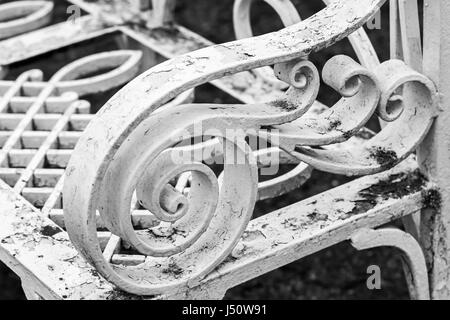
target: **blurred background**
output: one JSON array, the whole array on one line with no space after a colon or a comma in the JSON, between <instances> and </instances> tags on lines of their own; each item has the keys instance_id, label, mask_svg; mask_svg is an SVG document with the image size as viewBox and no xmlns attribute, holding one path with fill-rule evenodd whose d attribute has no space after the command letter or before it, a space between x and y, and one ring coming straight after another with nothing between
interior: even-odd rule
<instances>
[{"instance_id":1,"label":"blurred background","mask_svg":"<svg viewBox=\"0 0 450 320\"><path fill-rule=\"evenodd\" d=\"M394 249L384 248L358 252L347 243L343 243L291 264L231 290L227 294L226 299L408 299L408 294L400 258ZM176 19L178 23L217 43L235 40L232 23L232 14L233 0L177 0ZM258 203L255 212L255 216L261 215L319 193L349 181L349 178L315 172L311 180L300 189L278 198ZM271 7L262 1L254 1L252 9L252 22L255 35L282 29L281 21ZM389 58L389 9L386 5L382 10L381 19L381 29L367 30L382 62ZM0 299L24 299L19 280L10 270L0 263ZM348 41L344 40L333 47L312 55L311 59L320 69L328 59L337 54L345 54L356 58ZM230 103L234 100L211 86L203 86L197 93L196 102ZM292 0L304 20L324 7L320 0ZM368 277L367 268L372 265L380 266L382 279L381 290L368 290L366 283ZM319 97L320 101L331 106L340 97L326 86L322 86ZM61 21L66 19L66 10L56 10L55 19ZM377 123L374 119L370 125L372 129L377 130Z\"/></svg>"}]
</instances>

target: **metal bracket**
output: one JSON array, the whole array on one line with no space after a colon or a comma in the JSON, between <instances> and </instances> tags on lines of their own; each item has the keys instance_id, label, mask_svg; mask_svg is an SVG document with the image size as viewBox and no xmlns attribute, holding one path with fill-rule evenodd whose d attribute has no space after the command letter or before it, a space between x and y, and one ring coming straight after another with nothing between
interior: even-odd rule
<instances>
[{"instance_id":1,"label":"metal bracket","mask_svg":"<svg viewBox=\"0 0 450 320\"><path fill-rule=\"evenodd\" d=\"M428 274L424 255L420 245L413 236L399 229L393 228L389 228L376 230L365 228L363 228L354 233L350 239L353 246L359 251L383 246L394 247L401 250L404 255L408 270L412 278L410 287L412 287L411 296L412 299L423 300L430 300Z\"/></svg>"}]
</instances>

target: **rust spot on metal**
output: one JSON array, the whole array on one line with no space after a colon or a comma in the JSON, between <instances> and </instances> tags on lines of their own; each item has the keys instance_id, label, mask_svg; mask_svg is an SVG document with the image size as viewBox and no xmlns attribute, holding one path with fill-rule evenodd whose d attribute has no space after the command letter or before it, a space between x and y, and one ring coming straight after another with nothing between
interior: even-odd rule
<instances>
[{"instance_id":1,"label":"rust spot on metal","mask_svg":"<svg viewBox=\"0 0 450 320\"><path fill-rule=\"evenodd\" d=\"M271 101L270 105L277 108L281 109L285 111L291 111L296 110L297 106L291 102L290 102L286 100L276 100L272 102Z\"/></svg>"},{"instance_id":2,"label":"rust spot on metal","mask_svg":"<svg viewBox=\"0 0 450 320\"><path fill-rule=\"evenodd\" d=\"M326 221L328 219L328 215L326 214L321 214L317 211L316 210L310 214L308 214L308 216L311 220L316 221Z\"/></svg>"},{"instance_id":3,"label":"rust spot on metal","mask_svg":"<svg viewBox=\"0 0 450 320\"><path fill-rule=\"evenodd\" d=\"M356 215L364 213L374 208L378 204L380 200L399 199L405 196L422 190L425 186L426 180L419 171L407 174L408 173L402 173L389 176L389 178L359 192L358 194L361 198L354 201L355 205L354 209L348 214L352 215Z\"/></svg>"},{"instance_id":4,"label":"rust spot on metal","mask_svg":"<svg viewBox=\"0 0 450 320\"><path fill-rule=\"evenodd\" d=\"M144 298L144 297L127 293L127 292L119 290L115 290L111 292L111 294L106 298L109 300L122 300L126 301L133 300L140 300L151 299L154 297L152 296L148 296Z\"/></svg>"},{"instance_id":5,"label":"rust spot on metal","mask_svg":"<svg viewBox=\"0 0 450 320\"><path fill-rule=\"evenodd\" d=\"M175 278L181 276L184 272L184 270L174 262L173 262L169 264L167 268L162 271L163 274L166 274L174 276Z\"/></svg>"},{"instance_id":6,"label":"rust spot on metal","mask_svg":"<svg viewBox=\"0 0 450 320\"><path fill-rule=\"evenodd\" d=\"M57 234L63 231L59 228L55 226L50 225L46 225L41 228L41 234L48 237L52 237Z\"/></svg>"},{"instance_id":7,"label":"rust spot on metal","mask_svg":"<svg viewBox=\"0 0 450 320\"><path fill-rule=\"evenodd\" d=\"M440 211L442 203L442 197L440 192L436 189L429 189L427 190L423 190L422 192L422 196L423 198L422 203L424 207L425 208L434 209L432 210Z\"/></svg>"},{"instance_id":8,"label":"rust spot on metal","mask_svg":"<svg viewBox=\"0 0 450 320\"><path fill-rule=\"evenodd\" d=\"M397 162L398 160L397 153L384 147L375 147L370 150L370 156L376 160L380 165L385 166L389 166Z\"/></svg>"},{"instance_id":9,"label":"rust spot on metal","mask_svg":"<svg viewBox=\"0 0 450 320\"><path fill-rule=\"evenodd\" d=\"M328 131L332 131L338 128L342 123L338 118L337 120L333 120L329 125Z\"/></svg>"}]
</instances>

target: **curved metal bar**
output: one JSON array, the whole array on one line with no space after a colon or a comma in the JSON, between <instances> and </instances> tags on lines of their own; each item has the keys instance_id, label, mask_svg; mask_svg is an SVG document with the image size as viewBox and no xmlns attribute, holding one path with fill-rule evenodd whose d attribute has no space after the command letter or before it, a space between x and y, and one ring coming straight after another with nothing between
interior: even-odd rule
<instances>
[{"instance_id":1,"label":"curved metal bar","mask_svg":"<svg viewBox=\"0 0 450 320\"><path fill-rule=\"evenodd\" d=\"M234 2L233 13L233 23L236 36L237 39L242 39L254 37L253 33L250 20L250 12L251 6L254 0L237 0ZM299 23L301 20L300 16L291 1L287 0L263 0L268 4L274 9L281 19L285 27Z\"/></svg>"},{"instance_id":2,"label":"curved metal bar","mask_svg":"<svg viewBox=\"0 0 450 320\"><path fill-rule=\"evenodd\" d=\"M51 16L54 6L53 2L49 1L17 1L0 5L0 40L33 30L43 26L49 23L51 19ZM12 18L16 18L14 20L10 20ZM1 22L4 20L8 20L5 22Z\"/></svg>"},{"instance_id":3,"label":"curved metal bar","mask_svg":"<svg viewBox=\"0 0 450 320\"><path fill-rule=\"evenodd\" d=\"M131 50L115 50L117 51L104 52L85 57L76 61L61 69L54 77L59 79L56 87L59 93L68 92L75 92L82 96L88 94L105 91L128 81L138 73L143 52ZM86 75L95 74L100 71L110 69L110 71L97 75L85 77Z\"/></svg>"},{"instance_id":4,"label":"curved metal bar","mask_svg":"<svg viewBox=\"0 0 450 320\"><path fill-rule=\"evenodd\" d=\"M297 119L291 123L283 124L272 128L279 130L279 144L282 149L287 150L291 150L298 146L320 146L338 143L346 140L357 132L365 125L377 108L380 96L380 92L377 77L347 56L335 56L327 62L323 70L323 81L332 87L344 97L332 107L320 114L313 117L304 117ZM268 140L272 140L271 136Z\"/></svg>"},{"instance_id":5,"label":"curved metal bar","mask_svg":"<svg viewBox=\"0 0 450 320\"><path fill-rule=\"evenodd\" d=\"M258 200L263 200L272 198L280 196L285 194L298 188L308 181L312 174L313 168L304 163L299 163L294 169L290 171L285 174L273 179L264 182L260 182L258 188Z\"/></svg>"},{"instance_id":6,"label":"curved metal bar","mask_svg":"<svg viewBox=\"0 0 450 320\"><path fill-rule=\"evenodd\" d=\"M358 251L385 246L394 247L401 250L404 254L411 273L414 289L413 296L420 300L430 300L430 296L428 274L424 254L419 244L414 237L407 233L398 229L391 228L378 230L368 229L359 229L350 239L352 244Z\"/></svg>"},{"instance_id":7,"label":"curved metal bar","mask_svg":"<svg viewBox=\"0 0 450 320\"><path fill-rule=\"evenodd\" d=\"M254 0L235 0L233 10L233 23L235 34L237 39L253 38L253 33L251 25L250 16L251 6ZM295 24L301 22L301 18L292 2L288 0L262 0L274 9L281 19L284 26L287 27ZM286 84L276 79L273 74L272 68L268 67L265 67L258 69L252 71L258 75L265 81L281 88L286 87Z\"/></svg>"},{"instance_id":8,"label":"curved metal bar","mask_svg":"<svg viewBox=\"0 0 450 320\"><path fill-rule=\"evenodd\" d=\"M377 67L380 63L378 56L363 27L353 33L348 37L354 49L361 64L368 69L372 70ZM250 13L251 5L254 0L237 0L234 2L233 19L234 28L237 39L249 38L253 36L250 19ZM301 18L295 7L290 0L263 0L275 10L281 19L285 27L295 24L301 21ZM261 73L266 79L268 74L267 70ZM331 0L322 0L327 5L331 4Z\"/></svg>"},{"instance_id":9,"label":"curved metal bar","mask_svg":"<svg viewBox=\"0 0 450 320\"><path fill-rule=\"evenodd\" d=\"M360 28L348 37L351 44L357 55L359 62L365 67L370 70L374 70L380 63L378 56L364 28ZM333 0L322 0L326 5L330 5Z\"/></svg>"}]
</instances>

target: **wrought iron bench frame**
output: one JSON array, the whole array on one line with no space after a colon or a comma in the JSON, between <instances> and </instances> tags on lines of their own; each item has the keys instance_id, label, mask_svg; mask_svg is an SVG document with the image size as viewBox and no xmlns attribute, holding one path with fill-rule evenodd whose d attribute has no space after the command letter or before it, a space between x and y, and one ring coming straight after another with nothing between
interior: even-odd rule
<instances>
[{"instance_id":1,"label":"wrought iron bench frame","mask_svg":"<svg viewBox=\"0 0 450 320\"><path fill-rule=\"evenodd\" d=\"M100 114L91 121L71 157L66 174L58 177L57 184L40 211L31 205L20 195L58 137L73 115L87 109L86 103L69 94L54 103L63 115L52 125L50 133L11 188L1 180L0 204L2 221L0 228L0 259L19 275L28 299L44 299L221 298L232 287L337 243L348 240L359 250L377 246L394 246L405 252L412 298L448 298L448 268L446 264L447 220L445 214L448 200L446 154L445 111L447 80L445 76L448 27L444 24L450 8L443 0L428 1L425 6L424 53L422 58L416 1L391 1L391 45L393 58L402 58L406 63L392 61L381 65L361 26L371 18L385 1L365 0L362 6L353 0L329 2L327 8L304 22L281 0L268 1L279 13L287 27L277 33L215 46L180 26L171 41L158 35L159 29L149 32L118 15L106 4L72 0L91 14L82 18L78 30L68 22L49 27L0 42L0 48L12 48L0 60L3 69L16 62L107 33L121 32L170 60L154 67L131 82L109 101ZM241 212L236 215L233 208L222 212L229 220L213 227L211 261L201 260L202 254L189 256L200 268L184 269L168 258L167 266L153 266L138 256L121 256L117 250L125 243L131 244L141 253L165 255L153 250L127 229L135 223L151 224L149 216L133 215L133 222L112 214L116 191L129 188L127 183L104 190L100 183L108 164L115 168L104 178L113 179L123 164L140 158L127 157L124 138L131 133L127 140L136 141L143 130L136 126L145 118L153 143L159 135L172 133L158 123L170 117L186 128L187 120L236 119L232 127L249 125L244 119L261 111L273 118L250 120L250 128L263 125L279 126L282 148L279 161L298 164L297 170L282 178L257 185L255 167L264 167L264 154L252 154L239 146L248 162L224 180L230 191L254 190L242 195ZM51 92L77 92L80 96L126 82L136 73L140 54L135 51L122 51L107 57L96 55L77 62L55 74L48 84L43 84L38 73L28 73L14 83L3 83L12 100L19 89L34 92L32 82L38 82L37 97L3 145L2 162L9 156L16 143L44 104L49 108ZM314 66L306 60L307 54L349 36L362 66L346 57L335 57L324 69L324 80L344 96L350 108L359 105L369 113L361 119L343 116L324 138L295 136L304 126L285 126L308 111L288 106L292 102L312 108L314 117L325 109L315 101L319 78ZM301 160L321 170L354 175L368 175L350 183L248 222L254 201L278 195L297 188L308 178L311 168ZM417 112L409 115L414 128L403 122L401 128L407 132L395 155L385 149L357 149L371 142L371 133L357 134L375 109L383 120L394 121L403 115L396 107L404 101L406 106L414 105ZM190 106L193 119L185 112L192 88L208 81L250 106L249 113L232 106ZM248 20L249 1L237 1L235 7L235 28L240 39L251 36ZM101 77L93 77L83 82L75 78L98 63L117 69ZM167 22L171 2L156 2L151 21L157 25ZM259 79L243 90L236 90L237 72L250 71ZM267 73L267 66L273 65L279 79L293 87L282 102L275 97L283 95L282 84ZM208 171L191 163L191 170L198 170L198 179L217 191ZM140 195L159 219L173 219L155 206L155 199ZM394 229L376 229L396 219L403 219L407 233ZM143 185L142 190L154 190L160 198L164 182ZM101 222L96 215L96 200L109 197L102 205L111 209L100 212ZM52 210L61 198L63 183L65 216ZM100 223L120 236L96 235ZM59 36L61 41L40 45L29 39L51 40ZM404 89L399 101L397 88L407 82L414 90ZM158 164L177 171L154 153L153 158ZM180 200L179 196L169 193L166 207ZM168 251L170 256L188 248L176 245ZM167 102L171 105L148 117L156 107ZM395 186L397 192L382 192L387 183ZM298 146L328 146L321 151ZM207 48L180 56L185 49ZM384 140L400 136L392 129ZM154 179L154 170L147 169L142 171ZM411 155L421 141L416 160ZM200 192L197 200L214 194ZM151 271L159 275L156 279L148 280ZM340 143L353 151L345 154ZM434 120L431 133L423 140ZM276 137L269 134L269 140L274 143ZM62 228L68 228L71 240ZM139 2L139 9L149 9ZM125 281L121 271L131 279ZM110 261L119 266L111 269ZM307 79L297 78L298 72ZM341 125L349 131L342 132Z\"/></svg>"}]
</instances>

